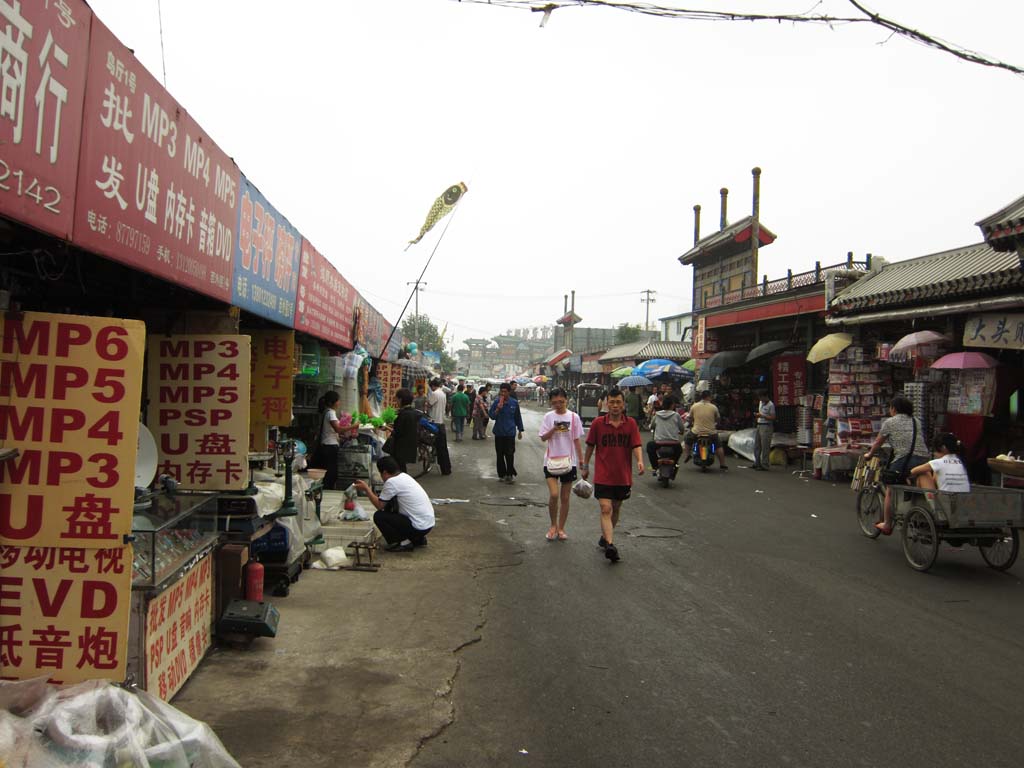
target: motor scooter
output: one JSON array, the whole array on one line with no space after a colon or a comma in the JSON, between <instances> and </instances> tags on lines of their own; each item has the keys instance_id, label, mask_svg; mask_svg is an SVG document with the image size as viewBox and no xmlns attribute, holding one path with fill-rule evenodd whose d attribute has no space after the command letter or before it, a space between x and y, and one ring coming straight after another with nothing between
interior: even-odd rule
<instances>
[{"instance_id":1,"label":"motor scooter","mask_svg":"<svg viewBox=\"0 0 1024 768\"><path fill-rule=\"evenodd\" d=\"M657 448L656 452L657 458L657 480L662 487L669 487L671 481L675 479L677 471L677 460L679 441L660 441L656 443Z\"/></svg>"},{"instance_id":2,"label":"motor scooter","mask_svg":"<svg viewBox=\"0 0 1024 768\"><path fill-rule=\"evenodd\" d=\"M714 464L717 446L715 439L711 436L707 435L697 436L697 438L693 445L693 456L692 460L695 466L699 468L702 472L706 472L708 467Z\"/></svg>"}]
</instances>

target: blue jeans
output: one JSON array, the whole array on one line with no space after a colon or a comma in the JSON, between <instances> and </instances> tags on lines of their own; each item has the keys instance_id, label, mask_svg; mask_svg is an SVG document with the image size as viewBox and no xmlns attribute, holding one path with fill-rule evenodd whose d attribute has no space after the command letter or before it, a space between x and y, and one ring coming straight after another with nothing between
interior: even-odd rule
<instances>
[{"instance_id":1,"label":"blue jeans","mask_svg":"<svg viewBox=\"0 0 1024 768\"><path fill-rule=\"evenodd\" d=\"M461 440L464 430L466 416L453 416L453 421L454 431L457 438Z\"/></svg>"}]
</instances>

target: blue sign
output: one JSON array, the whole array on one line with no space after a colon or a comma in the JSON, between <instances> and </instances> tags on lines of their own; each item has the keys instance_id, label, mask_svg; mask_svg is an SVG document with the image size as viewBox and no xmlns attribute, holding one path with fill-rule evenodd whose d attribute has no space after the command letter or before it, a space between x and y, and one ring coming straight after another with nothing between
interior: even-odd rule
<instances>
[{"instance_id":1,"label":"blue sign","mask_svg":"<svg viewBox=\"0 0 1024 768\"><path fill-rule=\"evenodd\" d=\"M240 175L239 195L239 217L232 289L232 303L246 310L290 328L294 326L295 306L299 274L302 238L300 234L265 198L244 176Z\"/></svg>"}]
</instances>

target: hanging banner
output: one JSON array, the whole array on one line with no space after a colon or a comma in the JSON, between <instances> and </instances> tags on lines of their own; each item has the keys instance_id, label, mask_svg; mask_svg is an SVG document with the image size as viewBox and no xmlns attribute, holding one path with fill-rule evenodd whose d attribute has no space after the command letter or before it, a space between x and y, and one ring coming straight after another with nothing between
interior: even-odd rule
<instances>
[{"instance_id":1,"label":"hanging banner","mask_svg":"<svg viewBox=\"0 0 1024 768\"><path fill-rule=\"evenodd\" d=\"M73 237L76 245L224 302L230 301L239 169L99 20L93 20Z\"/></svg>"},{"instance_id":2,"label":"hanging banner","mask_svg":"<svg viewBox=\"0 0 1024 768\"><path fill-rule=\"evenodd\" d=\"M307 240L303 238L294 325L295 329L346 348L352 349L353 311L357 292L340 273Z\"/></svg>"},{"instance_id":3,"label":"hanging banner","mask_svg":"<svg viewBox=\"0 0 1024 768\"><path fill-rule=\"evenodd\" d=\"M380 363L377 367L377 376L381 386L383 394L383 400L382 404L385 408L389 407L398 410L400 406L395 396L397 391L402 387L403 371L403 367L396 363Z\"/></svg>"},{"instance_id":4,"label":"hanging banner","mask_svg":"<svg viewBox=\"0 0 1024 768\"><path fill-rule=\"evenodd\" d=\"M238 233L232 288L232 303L257 315L274 321L286 327L292 327L294 320L302 237L282 215L274 209L254 185L243 174L240 178L240 198L237 229Z\"/></svg>"},{"instance_id":5,"label":"hanging banner","mask_svg":"<svg viewBox=\"0 0 1024 768\"><path fill-rule=\"evenodd\" d=\"M145 327L141 321L39 313L0 316L0 447L19 450L17 456L0 463L0 545L97 548L119 546L131 531Z\"/></svg>"},{"instance_id":6,"label":"hanging banner","mask_svg":"<svg viewBox=\"0 0 1024 768\"><path fill-rule=\"evenodd\" d=\"M250 423L274 426L290 426L292 419L293 393L293 371L295 363L295 331L259 331L251 333Z\"/></svg>"},{"instance_id":7,"label":"hanging banner","mask_svg":"<svg viewBox=\"0 0 1024 768\"><path fill-rule=\"evenodd\" d=\"M50 3L32 2L0 2L0 201L0 214L66 240L71 238L82 125L80 119L85 94L91 12L82 0L61 0Z\"/></svg>"},{"instance_id":8,"label":"hanging banner","mask_svg":"<svg viewBox=\"0 0 1024 768\"><path fill-rule=\"evenodd\" d=\"M148 603L145 640L147 672L146 673L147 691L165 701L169 701L188 679L203 657L211 642L212 608L212 555L207 554L178 581Z\"/></svg>"},{"instance_id":9,"label":"hanging banner","mask_svg":"<svg viewBox=\"0 0 1024 768\"><path fill-rule=\"evenodd\" d=\"M1024 314L1002 312L970 315L965 326L963 341L964 346L1004 349L1024 350Z\"/></svg>"},{"instance_id":10,"label":"hanging banner","mask_svg":"<svg viewBox=\"0 0 1024 768\"><path fill-rule=\"evenodd\" d=\"M148 346L148 397L147 424L157 443L159 461L157 474L167 474L176 479L183 489L208 491L244 489L248 481L250 362L250 337L236 335L183 335L150 339Z\"/></svg>"},{"instance_id":11,"label":"hanging banner","mask_svg":"<svg viewBox=\"0 0 1024 768\"><path fill-rule=\"evenodd\" d=\"M796 406L806 394L807 378L807 366L804 355L779 355L772 359L773 402L777 406Z\"/></svg>"},{"instance_id":12,"label":"hanging banner","mask_svg":"<svg viewBox=\"0 0 1024 768\"><path fill-rule=\"evenodd\" d=\"M0 679L29 679L46 675L54 683L72 683L95 679L105 679L120 683L125 676L131 592L132 546L126 545L105 549L0 546Z\"/></svg>"}]
</instances>

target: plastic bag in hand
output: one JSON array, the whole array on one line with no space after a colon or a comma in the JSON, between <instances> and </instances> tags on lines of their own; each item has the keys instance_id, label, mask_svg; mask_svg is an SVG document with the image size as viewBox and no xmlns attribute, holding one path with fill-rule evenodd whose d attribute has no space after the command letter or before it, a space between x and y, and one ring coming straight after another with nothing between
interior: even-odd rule
<instances>
[{"instance_id":1,"label":"plastic bag in hand","mask_svg":"<svg viewBox=\"0 0 1024 768\"><path fill-rule=\"evenodd\" d=\"M585 479L578 479L573 485L572 490L574 494L581 498L590 498L593 494L593 485Z\"/></svg>"}]
</instances>

